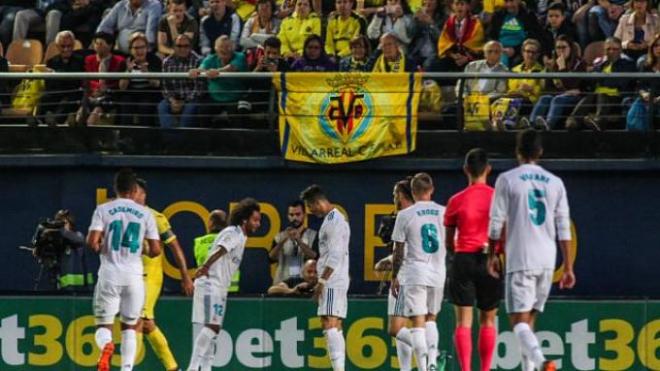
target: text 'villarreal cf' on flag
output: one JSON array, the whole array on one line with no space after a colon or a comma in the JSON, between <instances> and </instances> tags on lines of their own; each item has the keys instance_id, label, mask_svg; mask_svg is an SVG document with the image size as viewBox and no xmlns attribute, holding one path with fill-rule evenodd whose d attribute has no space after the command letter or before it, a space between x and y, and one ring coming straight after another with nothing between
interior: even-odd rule
<instances>
[{"instance_id":1,"label":"text 'villarreal cf' on flag","mask_svg":"<svg viewBox=\"0 0 660 371\"><path fill-rule=\"evenodd\" d=\"M284 73L274 77L273 81L278 91L280 143L283 155L289 160L331 164L366 160L372 158L410 153L415 149L417 128L417 109L421 88L421 76L416 74L396 73Z\"/></svg>"}]
</instances>

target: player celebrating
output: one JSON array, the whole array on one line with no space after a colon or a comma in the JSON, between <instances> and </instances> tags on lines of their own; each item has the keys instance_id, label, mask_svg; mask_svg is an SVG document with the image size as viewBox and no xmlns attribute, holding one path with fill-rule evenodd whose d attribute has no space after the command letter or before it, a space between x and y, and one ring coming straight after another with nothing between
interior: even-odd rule
<instances>
[{"instance_id":1,"label":"player celebrating","mask_svg":"<svg viewBox=\"0 0 660 371\"><path fill-rule=\"evenodd\" d=\"M196 272L195 290L193 299L192 320L193 324L204 324L195 340L188 371L197 371L202 365L202 371L210 371L213 358L213 343L222 326L227 307L227 295L233 274L240 266L248 234L255 232L260 226L261 216L260 207L257 201L251 198L247 198L240 201L231 213L229 226L222 230L215 239L205 262Z\"/></svg>"},{"instance_id":2,"label":"player celebrating","mask_svg":"<svg viewBox=\"0 0 660 371\"><path fill-rule=\"evenodd\" d=\"M404 314L404 301L402 295L395 299L390 288L388 292L388 310L389 322L388 331L391 337L400 337L406 339L410 339L410 330L406 327L407 319ZM398 212L414 204L410 183L411 177L395 183L393 194L395 209ZM396 348L400 371L410 371L412 362L412 349L410 345L402 341L397 341ZM378 262L374 268L378 271L392 271L392 254Z\"/></svg>"},{"instance_id":3,"label":"player celebrating","mask_svg":"<svg viewBox=\"0 0 660 371\"><path fill-rule=\"evenodd\" d=\"M481 371L490 370L496 337L495 324L496 314L502 292L501 280L490 276L487 269L487 256L484 249L488 246L488 231L489 215L494 189L486 184L487 177L491 170L486 151L478 148L467 152L463 169L469 181L469 186L449 199L444 219L447 250L455 253L449 281L449 292L456 311L456 324L454 340L461 371L471 371L473 306L476 298L476 305L480 312L479 351Z\"/></svg>"},{"instance_id":4,"label":"player celebrating","mask_svg":"<svg viewBox=\"0 0 660 371\"><path fill-rule=\"evenodd\" d=\"M342 322L347 312L347 293L349 285L349 256L348 251L350 235L350 227L342 214L332 204L318 185L313 185L301 192L301 197L310 213L324 220L318 232L319 240L319 258L317 264L317 271L319 276L313 297L318 301L318 308L317 315L321 317L322 326L327 340L328 352L334 371L344 371L346 350L342 329Z\"/></svg>"},{"instance_id":5,"label":"player celebrating","mask_svg":"<svg viewBox=\"0 0 660 371\"><path fill-rule=\"evenodd\" d=\"M94 312L97 329L95 335L96 344L102 350L98 365L98 371L109 371L111 358L114 351L114 345L112 339L112 325L118 312L121 316L121 371L132 370L137 348L135 329L143 307L145 295L143 277L142 253L143 239L147 239L147 254L152 257L158 256L160 252L159 238L154 217L149 210L133 201L137 191L136 175L131 170L121 170L115 175L114 186L117 195L116 199L98 206L94 212L87 237L87 242L91 249L100 254L100 265L97 282L94 293Z\"/></svg>"},{"instance_id":6,"label":"player celebrating","mask_svg":"<svg viewBox=\"0 0 660 371\"><path fill-rule=\"evenodd\" d=\"M432 371L437 369L437 360L438 332L435 320L441 306L445 276L445 261L446 251L439 241L444 241L444 229L442 225L445 208L431 200L434 189L431 177L425 173L418 173L412 178L411 187L415 204L398 213L392 237L394 241L392 290L394 297L402 296L404 301L404 315L412 321L412 327L409 338L397 335L397 342L403 342L411 345L417 359L418 371Z\"/></svg>"},{"instance_id":7,"label":"player celebrating","mask_svg":"<svg viewBox=\"0 0 660 371\"><path fill-rule=\"evenodd\" d=\"M489 258L488 265L490 273L497 277L500 273L500 263L494 254L494 249L501 237L503 228L506 224L506 237L505 254L506 258L505 297L506 308L515 334L520 343L523 357L523 370L556 370L554 361L547 361L533 332L534 323L538 313L542 312L550 292L556 256L556 242L558 238L563 257L564 269L559 288L572 288L575 283L572 258L569 252L571 238L569 209L566 192L562 180L537 164L543 152L540 133L530 129L518 134L516 151L519 163L518 167L500 175L496 181L495 192L490 215L489 238Z\"/></svg>"},{"instance_id":8,"label":"player celebrating","mask_svg":"<svg viewBox=\"0 0 660 371\"><path fill-rule=\"evenodd\" d=\"M166 370L175 371L179 368L170 349L166 338L155 322L155 316L154 309L162 288L163 280L163 254L153 258L143 255L144 276L146 296L144 308L138 331L142 330L146 336L149 343ZM176 260L182 277L181 281L182 289L186 296L191 296L193 292L193 283L188 273L185 257L176 237L172 230L169 222L165 216L152 208L148 208L155 218L157 229L162 243L171 249ZM147 182L143 179L137 178L138 188L135 201L142 206L146 206L147 188Z\"/></svg>"}]
</instances>

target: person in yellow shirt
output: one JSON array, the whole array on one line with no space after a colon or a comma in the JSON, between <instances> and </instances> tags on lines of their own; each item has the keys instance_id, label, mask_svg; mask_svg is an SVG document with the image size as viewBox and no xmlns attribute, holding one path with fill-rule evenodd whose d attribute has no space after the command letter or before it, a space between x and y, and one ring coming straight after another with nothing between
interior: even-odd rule
<instances>
[{"instance_id":1,"label":"person in yellow shirt","mask_svg":"<svg viewBox=\"0 0 660 371\"><path fill-rule=\"evenodd\" d=\"M325 49L327 54L332 57L341 58L351 55L350 41L355 38L365 34L366 30L366 22L363 17L352 11L354 0L335 0L336 11L328 20L326 31Z\"/></svg>"},{"instance_id":2,"label":"person in yellow shirt","mask_svg":"<svg viewBox=\"0 0 660 371\"><path fill-rule=\"evenodd\" d=\"M143 255L145 290L145 304L138 330L145 334L149 343L166 370L178 370L178 365L169 347L167 340L162 332L156 325L154 309L162 288L163 278L163 253L153 259ZM158 231L162 243L172 251L181 273L181 285L186 296L191 296L193 292L193 282L188 273L185 257L169 222L165 216L156 210L149 208L155 217ZM143 179L138 179L138 190L135 200L138 204L146 206L147 190L147 182ZM142 343L140 338L138 343Z\"/></svg>"},{"instance_id":3,"label":"person in yellow shirt","mask_svg":"<svg viewBox=\"0 0 660 371\"><path fill-rule=\"evenodd\" d=\"M313 35L321 35L321 19L315 13L311 12L310 0L297 0L294 13L290 16L284 19L280 27L278 37L282 43L282 54L285 58L294 59L302 56L303 45L308 36Z\"/></svg>"}]
</instances>

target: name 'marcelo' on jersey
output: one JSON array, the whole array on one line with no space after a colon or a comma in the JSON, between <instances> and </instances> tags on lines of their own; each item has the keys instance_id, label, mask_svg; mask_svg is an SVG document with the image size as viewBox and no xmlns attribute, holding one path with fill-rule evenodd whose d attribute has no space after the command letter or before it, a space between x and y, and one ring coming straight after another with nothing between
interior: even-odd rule
<instances>
[{"instance_id":1,"label":"name 'marcelo' on jersey","mask_svg":"<svg viewBox=\"0 0 660 371\"><path fill-rule=\"evenodd\" d=\"M401 285L418 285L434 287L443 287L446 273L445 262L446 250L444 245L445 233L443 223L445 207L432 201L419 201L405 209L398 212L392 235L392 241L405 244L405 249L403 262L397 277Z\"/></svg>"},{"instance_id":2,"label":"name 'marcelo' on jersey","mask_svg":"<svg viewBox=\"0 0 660 371\"><path fill-rule=\"evenodd\" d=\"M326 215L320 228L318 234L319 242L319 258L317 264L317 271L320 278L326 267L331 267L333 272L326 284L326 288L348 289L349 285L349 250L350 228L343 214L335 208Z\"/></svg>"},{"instance_id":3,"label":"name 'marcelo' on jersey","mask_svg":"<svg viewBox=\"0 0 660 371\"><path fill-rule=\"evenodd\" d=\"M118 198L112 201L100 205L95 209L89 229L91 231L98 231L103 232L103 238L100 256L99 280L104 280L119 285L129 285L136 279L142 279L143 271L142 255L144 239L159 240L159 236L153 214L149 209L136 203L132 200L124 198Z\"/></svg>"},{"instance_id":4,"label":"name 'marcelo' on jersey","mask_svg":"<svg viewBox=\"0 0 660 371\"><path fill-rule=\"evenodd\" d=\"M197 280L201 284L208 279L214 287L226 290L230 287L233 274L238 270L242 259L245 247L247 241L247 237L239 226L228 226L218 234L208 252L207 259L222 247L226 250L226 253L211 265L208 272L208 277L202 277Z\"/></svg>"},{"instance_id":5,"label":"name 'marcelo' on jersey","mask_svg":"<svg viewBox=\"0 0 660 371\"><path fill-rule=\"evenodd\" d=\"M489 239L499 240L504 227L506 230L505 248L506 260L506 272L512 272L527 270L554 269L557 250L557 239L564 241L571 240L569 205L565 188L561 179L540 166L533 164L524 164L500 175L497 179L490 217Z\"/></svg>"}]
</instances>

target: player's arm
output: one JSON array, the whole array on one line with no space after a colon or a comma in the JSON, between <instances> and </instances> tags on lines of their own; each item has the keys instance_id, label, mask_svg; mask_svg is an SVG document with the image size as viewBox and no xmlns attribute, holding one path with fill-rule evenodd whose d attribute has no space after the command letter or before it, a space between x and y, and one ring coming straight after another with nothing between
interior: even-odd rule
<instances>
[{"instance_id":1,"label":"player's arm","mask_svg":"<svg viewBox=\"0 0 660 371\"><path fill-rule=\"evenodd\" d=\"M156 257L161 254L161 245L160 240L156 239L147 239L148 248L147 255L152 258Z\"/></svg>"},{"instance_id":2,"label":"player's arm","mask_svg":"<svg viewBox=\"0 0 660 371\"><path fill-rule=\"evenodd\" d=\"M267 292L268 295L292 295L297 294L297 290L294 288L290 288L285 282L281 282L277 284L270 287Z\"/></svg>"},{"instance_id":3,"label":"player's arm","mask_svg":"<svg viewBox=\"0 0 660 371\"><path fill-rule=\"evenodd\" d=\"M208 272L211 266L220 258L227 253L227 249L224 246L220 245L218 250L209 256L204 264L200 267L198 269L195 275L195 278L198 278L202 276L208 276Z\"/></svg>"},{"instance_id":4,"label":"player's arm","mask_svg":"<svg viewBox=\"0 0 660 371\"><path fill-rule=\"evenodd\" d=\"M499 278L501 267L500 261L496 255L496 248L502 237L506 221L506 217L508 209L508 201L506 180L499 176L495 185L495 191L491 205L489 220L488 265L488 270L491 275L497 278Z\"/></svg>"},{"instance_id":5,"label":"player's arm","mask_svg":"<svg viewBox=\"0 0 660 371\"><path fill-rule=\"evenodd\" d=\"M96 253L100 253L101 248L101 244L103 233L102 231L94 230L90 230L87 236L86 241L90 249Z\"/></svg>"},{"instance_id":6,"label":"player's arm","mask_svg":"<svg viewBox=\"0 0 660 371\"><path fill-rule=\"evenodd\" d=\"M457 228L454 226L449 226L445 225L445 246L447 251L453 253L455 248L455 236Z\"/></svg>"},{"instance_id":7,"label":"player's arm","mask_svg":"<svg viewBox=\"0 0 660 371\"><path fill-rule=\"evenodd\" d=\"M299 247L302 251L306 259L316 259L318 255L317 254L311 247L302 240L302 238L298 238L296 241Z\"/></svg>"},{"instance_id":8,"label":"player's arm","mask_svg":"<svg viewBox=\"0 0 660 371\"><path fill-rule=\"evenodd\" d=\"M560 248L563 259L564 271L560 283L560 288L565 288L569 289L575 286L576 278L573 269L573 260L570 243L571 239L570 217L570 213L565 189L562 184L561 194L559 199L559 203L555 213L555 221Z\"/></svg>"},{"instance_id":9,"label":"player's arm","mask_svg":"<svg viewBox=\"0 0 660 371\"><path fill-rule=\"evenodd\" d=\"M392 294L398 298L399 288L398 274L402 265L404 257L404 253L405 245L403 242L395 242L392 257L392 276L391 280L392 282L391 286Z\"/></svg>"},{"instance_id":10,"label":"player's arm","mask_svg":"<svg viewBox=\"0 0 660 371\"><path fill-rule=\"evenodd\" d=\"M170 241L165 244L173 252L174 258L177 263L181 276L181 282L182 288L186 296L191 296L193 292L193 283L188 273L188 269L185 257L182 249L176 237L175 237Z\"/></svg>"}]
</instances>

